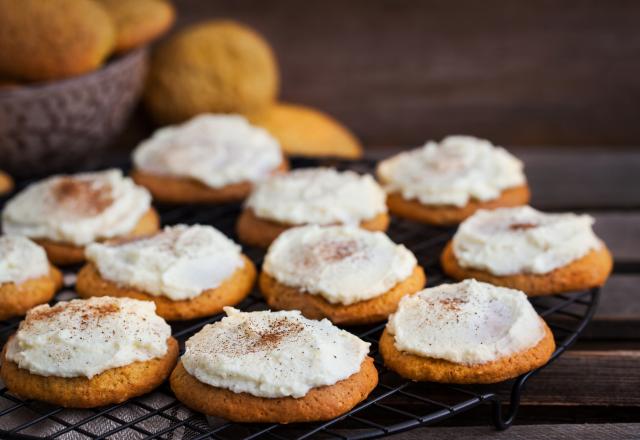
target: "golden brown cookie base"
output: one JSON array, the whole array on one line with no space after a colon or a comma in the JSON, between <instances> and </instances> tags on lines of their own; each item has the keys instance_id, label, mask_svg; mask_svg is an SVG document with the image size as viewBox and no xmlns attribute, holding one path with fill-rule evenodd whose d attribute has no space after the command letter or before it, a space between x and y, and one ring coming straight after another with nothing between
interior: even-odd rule
<instances>
[{"instance_id":1,"label":"golden brown cookie base","mask_svg":"<svg viewBox=\"0 0 640 440\"><path fill-rule=\"evenodd\" d=\"M10 192L13 189L14 185L12 178L9 175L2 171L0 171L0 195L3 195Z\"/></svg>"},{"instance_id":2,"label":"golden brown cookie base","mask_svg":"<svg viewBox=\"0 0 640 440\"><path fill-rule=\"evenodd\" d=\"M161 384L169 375L177 361L179 349L177 341L171 336L168 340L168 351L164 357L145 361L137 362L124 366L107 370L89 379L85 377L68 378L52 376L40 376L18 367L15 363L6 359L7 344L3 349L0 376L9 390L22 398L38 400L65 407L74 408L92 408L110 404L120 403L130 398L148 393Z\"/></svg>"},{"instance_id":3,"label":"golden brown cookie base","mask_svg":"<svg viewBox=\"0 0 640 440\"><path fill-rule=\"evenodd\" d=\"M252 122L264 128L277 138L286 154L309 157L331 157L351 159L361 158L363 153L360 143L353 133L331 116L310 107L287 103L275 103L262 112L249 116Z\"/></svg>"},{"instance_id":4,"label":"golden brown cookie base","mask_svg":"<svg viewBox=\"0 0 640 440\"><path fill-rule=\"evenodd\" d=\"M199 412L236 422L275 423L289 423L328 420L344 414L367 397L377 384L378 374L371 358L367 356L361 365L359 372L333 385L313 388L302 398L285 397L281 398L269 398L259 397L246 393L235 393L229 390L208 385L199 381L185 370L180 361L170 377L171 388L178 399L188 407Z\"/></svg>"},{"instance_id":5,"label":"golden brown cookie base","mask_svg":"<svg viewBox=\"0 0 640 440\"><path fill-rule=\"evenodd\" d=\"M177 177L156 175L137 170L132 170L131 176L136 183L147 188L155 200L164 203L173 203L177 204L192 203L224 203L242 201L249 195L253 187L252 183L247 181L228 185L220 188L212 188L194 179ZM282 172L288 170L288 163L284 160L273 173Z\"/></svg>"},{"instance_id":6,"label":"golden brown cookie base","mask_svg":"<svg viewBox=\"0 0 640 440\"><path fill-rule=\"evenodd\" d=\"M49 274L39 278L28 280L20 284L10 283L6 283L0 284L0 320L4 320L12 317L24 315L30 308L49 302L62 285L62 275L57 268L50 266L50 270Z\"/></svg>"},{"instance_id":7,"label":"golden brown cookie base","mask_svg":"<svg viewBox=\"0 0 640 440\"><path fill-rule=\"evenodd\" d=\"M85 265L78 274L76 285L76 289L80 297L85 298L97 296L127 297L142 300L153 301L156 305L156 313L167 320L184 320L213 315L222 311L223 307L236 305L244 299L250 293L256 277L256 270L254 265L247 257L243 255L244 266L240 268L217 288L206 290L198 296L192 299L175 301L163 296L155 296L136 289L122 286L102 278L95 265L91 262Z\"/></svg>"},{"instance_id":8,"label":"golden brown cookie base","mask_svg":"<svg viewBox=\"0 0 640 440\"><path fill-rule=\"evenodd\" d=\"M84 246L78 246L71 244L56 242L48 239L40 238L34 238L33 240L44 248L50 261L59 265L66 265L78 263L85 261L84 250ZM160 227L160 219L158 213L151 207L141 218L138 223L130 233L125 236L117 237L118 238L138 237L152 234L158 231Z\"/></svg>"},{"instance_id":9,"label":"golden brown cookie base","mask_svg":"<svg viewBox=\"0 0 640 440\"><path fill-rule=\"evenodd\" d=\"M175 12L172 6L168 1L160 0L100 0L99 3L104 7L111 17L116 29L116 39L114 52L121 53L150 42L168 30L175 18Z\"/></svg>"},{"instance_id":10,"label":"golden brown cookie base","mask_svg":"<svg viewBox=\"0 0 640 440\"><path fill-rule=\"evenodd\" d=\"M459 207L446 205L425 205L416 200L410 200L406 199L399 193L392 193L387 195L387 204L391 213L397 216L420 222L435 225L444 226L455 225L460 223L480 209L493 209L501 207L510 207L526 205L529 201L530 197L530 192L527 185L504 190L498 198L488 201L482 201L470 200L468 204L463 207Z\"/></svg>"},{"instance_id":11,"label":"golden brown cookie base","mask_svg":"<svg viewBox=\"0 0 640 440\"><path fill-rule=\"evenodd\" d=\"M448 242L441 256L441 264L444 272L453 278L459 280L470 278L500 286L521 290L530 296L536 296L556 294L564 292L577 291L604 285L612 269L613 260L609 250L603 245L601 249L591 251L583 257L555 270L545 274L523 274L504 276L493 275L487 271L460 267L453 251L452 241Z\"/></svg>"},{"instance_id":12,"label":"golden brown cookie base","mask_svg":"<svg viewBox=\"0 0 640 440\"><path fill-rule=\"evenodd\" d=\"M281 283L264 271L260 274L259 281L260 289L270 308L281 310L300 310L304 316L310 319L320 319L327 318L335 324L348 325L366 324L383 321L396 310L400 300L404 295L413 294L423 289L426 282L426 277L424 271L420 266L416 266L411 275L380 296L367 300L348 305L330 303L320 295L316 295L301 292L296 288Z\"/></svg>"},{"instance_id":13,"label":"golden brown cookie base","mask_svg":"<svg viewBox=\"0 0 640 440\"><path fill-rule=\"evenodd\" d=\"M499 382L513 378L546 364L555 349L555 341L552 333L544 321L540 318L545 328L545 336L537 345L525 351L490 362L483 364L472 365L460 364L441 359L419 356L399 351L395 346L395 338L385 329L380 339L379 350L384 360L385 365L396 372L401 376L412 380L464 384L485 384Z\"/></svg>"},{"instance_id":14,"label":"golden brown cookie base","mask_svg":"<svg viewBox=\"0 0 640 440\"><path fill-rule=\"evenodd\" d=\"M266 248L283 232L298 225L285 224L261 218L255 215L254 211L246 207L239 216L236 226L236 231L241 242L248 245ZM361 228L372 231L386 231L390 221L389 217L387 213L381 213L373 218L360 223Z\"/></svg>"}]
</instances>

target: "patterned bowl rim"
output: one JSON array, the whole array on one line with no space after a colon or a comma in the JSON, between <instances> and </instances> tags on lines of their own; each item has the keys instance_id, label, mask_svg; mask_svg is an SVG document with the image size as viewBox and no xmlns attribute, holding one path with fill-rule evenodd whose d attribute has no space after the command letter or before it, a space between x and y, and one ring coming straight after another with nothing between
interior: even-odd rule
<instances>
[{"instance_id":1,"label":"patterned bowl rim","mask_svg":"<svg viewBox=\"0 0 640 440\"><path fill-rule=\"evenodd\" d=\"M149 50L147 45L133 50L124 54L111 57L99 68L83 74L57 80L45 81L21 84L17 87L13 88L0 89L0 99L7 97L36 92L42 92L77 82L104 76L110 72L136 62L141 58L145 57Z\"/></svg>"}]
</instances>

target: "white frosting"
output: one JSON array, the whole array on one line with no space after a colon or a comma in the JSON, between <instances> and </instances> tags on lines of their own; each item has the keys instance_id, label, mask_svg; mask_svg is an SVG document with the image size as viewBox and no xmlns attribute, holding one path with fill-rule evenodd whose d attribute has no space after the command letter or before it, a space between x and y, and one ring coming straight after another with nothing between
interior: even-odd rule
<instances>
[{"instance_id":1,"label":"white frosting","mask_svg":"<svg viewBox=\"0 0 640 440\"><path fill-rule=\"evenodd\" d=\"M20 284L28 280L42 277L48 275L49 271L49 263L44 249L25 237L5 235L7 236L0 236L0 285L4 283L11 283Z\"/></svg>"},{"instance_id":2,"label":"white frosting","mask_svg":"<svg viewBox=\"0 0 640 440\"><path fill-rule=\"evenodd\" d=\"M142 217L150 208L151 198L146 189L135 185L131 179L123 176L121 171L116 169L99 172L78 174L69 176L54 176L31 185L17 195L7 203L2 215L4 233L23 235L33 238L42 238L82 246L99 239L109 238L127 234L132 231Z\"/></svg>"},{"instance_id":3,"label":"white frosting","mask_svg":"<svg viewBox=\"0 0 640 440\"><path fill-rule=\"evenodd\" d=\"M133 159L136 168L154 174L192 178L212 188L218 188L231 184L248 181L253 182L261 179L273 173L283 161L280 145L266 130L252 125L241 115L223 115L205 114L196 117L180 125L170 126L157 130L150 139L144 141L134 150Z\"/></svg>"},{"instance_id":4,"label":"white frosting","mask_svg":"<svg viewBox=\"0 0 640 440\"><path fill-rule=\"evenodd\" d=\"M244 265L240 247L215 228L208 226L196 225L192 226L179 225L165 228L162 232L147 238L138 239L121 243L91 244L85 251L88 260L94 263L103 278L121 285L132 287L155 296L164 296L172 300L182 300L194 298L206 290L216 288L239 268Z\"/></svg>"},{"instance_id":5,"label":"white frosting","mask_svg":"<svg viewBox=\"0 0 640 440\"><path fill-rule=\"evenodd\" d=\"M591 216L568 213L558 214L546 214L527 206L512 208L503 208L490 211L480 210L461 224L453 239L453 251L457 261L463 267L483 270L499 276L527 273L542 274L552 271L582 257L592 250L600 248L602 244L591 229L594 220Z\"/></svg>"},{"instance_id":6,"label":"white frosting","mask_svg":"<svg viewBox=\"0 0 640 440\"><path fill-rule=\"evenodd\" d=\"M329 168L307 168L295 170L287 174L273 176L260 183L248 198L246 206L252 209L258 217L288 224L340 224L358 225L361 221L371 219L380 214L387 212L385 193L370 175L360 175L352 171L339 171Z\"/></svg>"},{"instance_id":7,"label":"white frosting","mask_svg":"<svg viewBox=\"0 0 640 440\"><path fill-rule=\"evenodd\" d=\"M41 305L30 310L8 346L7 358L31 373L44 376L71 377L85 377L90 378L107 370L164 356L168 349L167 340L171 334L171 328L163 319L155 315L155 303L125 298L96 297L86 300L73 300L69 302L60 302L53 306Z\"/></svg>"},{"instance_id":8,"label":"white frosting","mask_svg":"<svg viewBox=\"0 0 640 440\"><path fill-rule=\"evenodd\" d=\"M313 225L291 228L279 236L270 247L265 259L263 270L283 284L295 287L304 292L320 295L330 303L347 305L373 298L386 292L411 275L417 263L413 254L404 246L393 243L385 233L373 232L350 226L332 226L324 227Z\"/></svg>"},{"instance_id":9,"label":"white frosting","mask_svg":"<svg viewBox=\"0 0 640 440\"><path fill-rule=\"evenodd\" d=\"M461 364L482 364L532 348L540 342L545 334L543 323L527 299L526 295L520 291L491 285L473 280L466 280L457 284L445 284L432 288L428 288L417 294L403 297L396 312L390 316L387 329L394 336L395 346L398 350L420 356L442 359Z\"/></svg>"},{"instance_id":10,"label":"white frosting","mask_svg":"<svg viewBox=\"0 0 640 440\"><path fill-rule=\"evenodd\" d=\"M472 199L483 201L495 199L506 189L523 185L526 181L523 171L523 163L502 148L494 146L488 141L468 136L448 136L439 144L430 140L421 148L401 153L380 163L377 171L378 175L388 192L400 192L405 199L416 199L421 203L427 205L451 205L459 207L465 206Z\"/></svg>"},{"instance_id":11,"label":"white frosting","mask_svg":"<svg viewBox=\"0 0 640 440\"><path fill-rule=\"evenodd\" d=\"M237 393L244 392L256 396L270 398L291 396L295 398L303 397L313 388L328 385L332 385L357 373L368 352L369 345L355 336L334 326L327 320L317 321L304 318L299 311L287 311L273 312L265 311L246 313L227 307L227 317L218 322L206 326L186 342L186 352L181 358L186 371L203 383L230 390Z\"/></svg>"}]
</instances>

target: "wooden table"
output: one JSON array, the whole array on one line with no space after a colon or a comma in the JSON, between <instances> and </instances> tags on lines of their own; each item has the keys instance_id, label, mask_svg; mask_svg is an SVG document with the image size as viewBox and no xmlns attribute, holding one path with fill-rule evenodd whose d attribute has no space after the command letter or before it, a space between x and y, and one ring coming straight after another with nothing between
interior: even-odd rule
<instances>
[{"instance_id":1,"label":"wooden table","mask_svg":"<svg viewBox=\"0 0 640 440\"><path fill-rule=\"evenodd\" d=\"M571 149L541 148L510 149L524 160L533 193L532 205L543 210L571 210L590 213L596 220L595 230L611 249L615 259L614 272L602 292L600 304L594 320L575 346L537 376L530 380L523 396L523 403L514 426L505 432L497 432L489 423L489 408L480 408L437 425L418 429L394 436L399 439L431 438L436 439L543 439L558 438L569 439L640 438L640 150L603 148ZM374 156L386 156L389 152L376 149Z\"/></svg>"}]
</instances>

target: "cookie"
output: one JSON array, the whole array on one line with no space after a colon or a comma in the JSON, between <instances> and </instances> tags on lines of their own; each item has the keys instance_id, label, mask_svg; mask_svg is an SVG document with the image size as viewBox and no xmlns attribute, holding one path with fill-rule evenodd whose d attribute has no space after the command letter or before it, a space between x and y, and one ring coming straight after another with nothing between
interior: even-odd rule
<instances>
[{"instance_id":1,"label":"cookie","mask_svg":"<svg viewBox=\"0 0 640 440\"><path fill-rule=\"evenodd\" d=\"M407 294L415 293L424 287L427 279L421 266L416 266L412 274L406 279L400 282L383 294L371 299L358 302L349 305L333 304L320 296L302 292L298 289L281 283L265 272L261 273L259 279L260 289L269 307L275 310L300 310L305 317L312 319L321 319L326 318L338 325L361 325L384 321L390 314L394 312L400 299Z\"/></svg>"},{"instance_id":2,"label":"cookie","mask_svg":"<svg viewBox=\"0 0 640 440\"><path fill-rule=\"evenodd\" d=\"M382 232L370 232L354 226L327 226L309 225L290 229L279 236L270 247L265 257L260 278L260 289L271 309L301 310L304 316L311 319L327 318L335 324L353 325L377 322L384 320L395 311L400 298L417 292L423 288L426 281L425 275L412 252L403 245L396 244Z\"/></svg>"},{"instance_id":3,"label":"cookie","mask_svg":"<svg viewBox=\"0 0 640 440\"><path fill-rule=\"evenodd\" d=\"M30 279L18 284L14 283L0 283L0 320L4 320L10 318L24 315L28 310L37 305L49 302L53 298L55 294L62 286L62 275L60 271L51 265L50 270L48 274L34 279Z\"/></svg>"},{"instance_id":4,"label":"cookie","mask_svg":"<svg viewBox=\"0 0 640 440\"><path fill-rule=\"evenodd\" d=\"M400 153L379 163L377 167L377 176L388 194L387 203L391 212L398 216L425 223L441 226L456 225L479 209L491 209L499 207L525 205L529 201L530 193L523 170L523 163L503 148L495 146L488 141L468 136L448 136L439 143L430 141L420 148Z\"/></svg>"},{"instance_id":5,"label":"cookie","mask_svg":"<svg viewBox=\"0 0 640 440\"><path fill-rule=\"evenodd\" d=\"M173 204L215 204L222 203L239 202L245 199L251 192L253 184L247 181L227 185L221 188L212 188L194 179L156 175L137 170L132 170L131 176L136 183L147 188L155 200L162 203ZM286 160L277 168L277 172L283 172L287 170L288 166Z\"/></svg>"},{"instance_id":6,"label":"cookie","mask_svg":"<svg viewBox=\"0 0 640 440\"><path fill-rule=\"evenodd\" d=\"M313 108L295 104L285 103L275 103L264 111L249 117L254 123L266 129L279 140L284 152L288 155L310 157L331 157L351 159L356 159L362 157L363 152L361 143L350 130L329 115Z\"/></svg>"},{"instance_id":7,"label":"cookie","mask_svg":"<svg viewBox=\"0 0 640 440\"><path fill-rule=\"evenodd\" d=\"M53 263L61 265L69 265L83 262L85 258L84 254L85 246L79 246L67 243L58 242L47 239L34 238L34 241L43 247L46 251L49 258ZM120 238L133 237L140 237L152 234L158 231L160 226L160 219L158 213L152 208L140 218L138 223L130 233Z\"/></svg>"},{"instance_id":8,"label":"cookie","mask_svg":"<svg viewBox=\"0 0 640 440\"><path fill-rule=\"evenodd\" d=\"M144 96L145 103L155 120L161 124L181 122L201 113L244 113L259 112L273 102L277 94L279 85L279 74L274 54L267 42L256 32L244 25L230 20L213 20L190 26L168 39L153 55Z\"/></svg>"},{"instance_id":9,"label":"cookie","mask_svg":"<svg viewBox=\"0 0 640 440\"><path fill-rule=\"evenodd\" d=\"M225 389L204 384L188 373L180 361L171 375L170 381L172 390L178 399L191 409L205 414L223 418L230 421L244 423L291 423L330 420L347 412L368 396L378 383L378 376L372 358L367 357L361 366L359 372L333 385L315 388L302 398L285 397L279 398L269 398L259 397L246 393L238 393Z\"/></svg>"},{"instance_id":10,"label":"cookie","mask_svg":"<svg viewBox=\"0 0 640 440\"><path fill-rule=\"evenodd\" d=\"M470 384L494 383L513 378L546 364L555 350L554 336L545 322L536 312L523 292L472 280L466 280L456 284L443 284L403 298L395 313L391 315L379 342L379 351L386 366L405 378L418 381Z\"/></svg>"},{"instance_id":11,"label":"cookie","mask_svg":"<svg viewBox=\"0 0 640 440\"><path fill-rule=\"evenodd\" d=\"M496 199L484 202L472 200L463 207L424 205L417 201L405 199L400 193L390 193L387 197L387 204L390 212L394 215L418 222L440 226L455 226L481 209L494 209L500 207L505 207L526 205L530 199L530 191L527 185L504 190Z\"/></svg>"},{"instance_id":12,"label":"cookie","mask_svg":"<svg viewBox=\"0 0 640 440\"><path fill-rule=\"evenodd\" d=\"M207 290L192 299L175 301L162 296L157 296L132 288L116 284L101 277L94 264L90 263L86 265L80 270L76 284L78 295L83 298L97 296L128 297L141 300L152 301L156 304L158 315L168 320L185 320L214 315L222 311L223 307L234 305L242 301L250 292L256 277L256 270L254 265L248 258L244 257L245 266L238 270L228 279L216 288Z\"/></svg>"},{"instance_id":13,"label":"cookie","mask_svg":"<svg viewBox=\"0 0 640 440\"><path fill-rule=\"evenodd\" d=\"M167 340L169 350L164 357L150 360L137 362L121 367L108 370L89 379L85 377L65 377L45 376L33 374L27 370L19 368L17 364L6 359L7 344L3 350L0 375L6 387L13 393L25 399L33 399L68 408L93 408L123 402L133 397L145 394L156 388L168 377L175 365L179 354L178 342L173 337Z\"/></svg>"},{"instance_id":14,"label":"cookie","mask_svg":"<svg viewBox=\"0 0 640 440\"><path fill-rule=\"evenodd\" d=\"M0 196L1 196L13 190L14 184L12 178L7 174L2 171L0 171Z\"/></svg>"},{"instance_id":15,"label":"cookie","mask_svg":"<svg viewBox=\"0 0 640 440\"><path fill-rule=\"evenodd\" d=\"M611 253L606 247L591 251L584 256L564 266L545 274L521 274L502 276L493 275L486 271L461 267L458 262L453 251L451 242L448 242L442 254L440 261L444 272L451 277L458 280L473 278L496 285L521 290L531 296L537 296L555 294L574 291L578 291L601 286L606 282L612 270L613 260Z\"/></svg>"},{"instance_id":16,"label":"cookie","mask_svg":"<svg viewBox=\"0 0 640 440\"><path fill-rule=\"evenodd\" d=\"M255 182L286 170L287 164L277 140L261 128L252 125L241 115L202 114L182 124L162 128L137 146L133 154L134 169L133 177L136 182L148 188L158 201L170 203L222 203L242 200L248 196Z\"/></svg>"},{"instance_id":17,"label":"cookie","mask_svg":"<svg viewBox=\"0 0 640 440\"><path fill-rule=\"evenodd\" d=\"M55 405L76 408L90 408L123 402L129 398L150 392L166 379L175 365L179 350L177 341L171 337L171 327L155 313L154 303L124 298L104 298L85 300L61 301L52 306L46 304L30 309L15 334L11 336L3 350L0 377L10 392L24 399L35 399Z\"/></svg>"},{"instance_id":18,"label":"cookie","mask_svg":"<svg viewBox=\"0 0 640 440\"><path fill-rule=\"evenodd\" d=\"M256 422L286 423L328 420L345 413L367 397L377 384L377 372L372 358L368 356L369 345L355 336L334 326L327 320L317 321L306 319L297 311L264 311L244 313L231 308L225 308L228 316L217 322L206 326L186 342L185 352L170 379L171 388L178 399L188 407L205 414L239 422Z\"/></svg>"},{"instance_id":19,"label":"cookie","mask_svg":"<svg viewBox=\"0 0 640 440\"><path fill-rule=\"evenodd\" d=\"M236 227L236 231L241 242L249 245L263 248L267 248L281 233L291 228L300 225L286 224L260 218L250 209L245 208L240 215ZM360 221L360 228L372 231L386 231L390 223L390 219L388 213L381 213L371 219Z\"/></svg>"},{"instance_id":20,"label":"cookie","mask_svg":"<svg viewBox=\"0 0 640 440\"><path fill-rule=\"evenodd\" d=\"M115 27L116 34L114 52L121 53L146 44L152 41L167 31L175 21L175 11L171 4L164 0L98 0L105 9L111 18Z\"/></svg>"},{"instance_id":21,"label":"cookie","mask_svg":"<svg viewBox=\"0 0 640 440\"><path fill-rule=\"evenodd\" d=\"M19 80L42 81L53 80L87 73L100 67L113 48L115 37L114 27L109 16L101 6L92 0L58 0L52 1L30 0L0 0L0 75Z\"/></svg>"},{"instance_id":22,"label":"cookie","mask_svg":"<svg viewBox=\"0 0 640 440\"><path fill-rule=\"evenodd\" d=\"M387 366L403 377L416 381L424 381L463 384L487 384L501 382L518 376L546 364L555 349L555 343L553 335L545 323L545 337L535 346L524 352L501 358L495 361L480 365L468 365L454 363L443 359L429 358L401 352L395 347L393 336L385 329L379 341L379 350Z\"/></svg>"},{"instance_id":23,"label":"cookie","mask_svg":"<svg viewBox=\"0 0 640 440\"><path fill-rule=\"evenodd\" d=\"M451 241L447 244L441 256L441 264L445 273L455 279L473 278L494 284L521 290L531 296L545 295L587 289L603 285L611 272L613 263L611 253L591 229L595 219L587 215L578 215L570 213L544 213L527 206L512 208L502 208L489 211L479 211L461 224Z\"/></svg>"}]
</instances>

